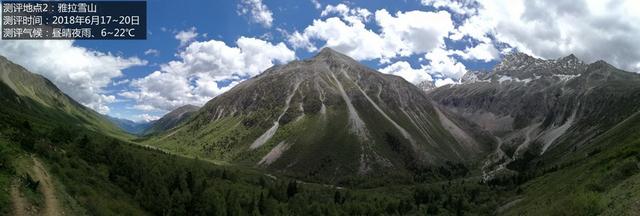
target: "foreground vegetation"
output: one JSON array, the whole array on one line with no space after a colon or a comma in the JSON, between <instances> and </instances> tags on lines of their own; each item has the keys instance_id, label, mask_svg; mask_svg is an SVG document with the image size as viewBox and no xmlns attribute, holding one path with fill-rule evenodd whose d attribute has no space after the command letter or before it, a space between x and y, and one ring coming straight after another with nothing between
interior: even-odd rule
<instances>
[{"instance_id":1,"label":"foreground vegetation","mask_svg":"<svg viewBox=\"0 0 640 216\"><path fill-rule=\"evenodd\" d=\"M31 155L44 161L56 182L59 198L66 212L75 215L332 215L549 215L636 215L639 211L636 206L640 196L640 167L640 134L628 131L640 131L640 117L636 117L604 134L599 138L555 164L521 170L521 175L503 176L484 183L465 168L455 164L440 168L416 170L413 178L397 181L389 181L384 178L374 178L370 182L363 178L343 183L341 187L301 182L289 177L280 175L274 176L252 168L229 165L216 165L208 161L178 156L147 148L78 127L26 120L4 119L0 123L0 189L0 215L12 215L12 201L8 191L14 181L18 180L27 198L36 208L42 205L37 182L30 179L27 170Z\"/></svg>"},{"instance_id":2,"label":"foreground vegetation","mask_svg":"<svg viewBox=\"0 0 640 216\"><path fill-rule=\"evenodd\" d=\"M491 215L496 214L519 215L633 215L635 204L640 196L640 178L638 164L640 160L640 137L633 135L623 135L615 131L608 133L594 145L576 152L574 157L544 168L523 171L521 175L500 177L485 183L467 174L445 175L446 171L431 172L429 180L415 180L410 184L398 184L373 188L354 184L345 188L300 182L285 176L273 176L254 169L229 165L221 166L205 161L172 155L80 129L69 127L55 127L51 129L33 128L28 121L17 124L3 125L0 130L0 185L6 192L14 179L23 179L23 187L32 201L38 206L38 190L28 190L35 182L26 181L22 170L31 153L47 163L61 190L60 196L66 210L75 214L108 215L381 215ZM0 193L0 213L11 216L11 199L7 193Z\"/></svg>"},{"instance_id":3,"label":"foreground vegetation","mask_svg":"<svg viewBox=\"0 0 640 216\"><path fill-rule=\"evenodd\" d=\"M640 147L640 113L637 113L611 129L603 133L591 142L581 148L573 150L573 153L554 164L548 165L545 174L526 182L522 187L526 189L521 200L505 213L512 215L640 215Z\"/></svg>"},{"instance_id":4,"label":"foreground vegetation","mask_svg":"<svg viewBox=\"0 0 640 216\"><path fill-rule=\"evenodd\" d=\"M16 168L21 162L15 159L15 155L35 154L46 162L55 178L62 182L60 186L74 201L64 206L73 206L74 202L82 209L74 209L73 212L100 215L321 215L364 215L387 214L394 215L417 214L492 214L497 205L512 192L511 187L485 185L476 180L450 180L412 185L399 185L370 189L346 188L299 182L285 177L267 175L249 168L230 166L218 166L202 160L185 158L149 149L80 129L67 127L56 127L50 130L32 128L28 121L17 125L5 125L1 130L0 144L2 165L0 184L7 189L11 178L15 178ZM3 214L9 214L10 199L2 195L0 199Z\"/></svg>"}]
</instances>

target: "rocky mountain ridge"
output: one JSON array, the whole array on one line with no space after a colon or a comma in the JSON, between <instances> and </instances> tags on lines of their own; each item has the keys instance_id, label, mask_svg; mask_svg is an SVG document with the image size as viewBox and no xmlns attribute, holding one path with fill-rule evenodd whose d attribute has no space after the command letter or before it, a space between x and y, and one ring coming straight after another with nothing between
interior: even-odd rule
<instances>
[{"instance_id":1,"label":"rocky mountain ridge","mask_svg":"<svg viewBox=\"0 0 640 216\"><path fill-rule=\"evenodd\" d=\"M332 181L355 174L366 175L380 175L386 172L398 173L404 175L429 166L442 166L449 163L468 163L483 157L488 151L488 147L477 142L473 134L468 134L438 110L419 88L396 76L379 73L336 51L325 48L313 58L272 67L256 77L239 84L229 91L211 100L186 123L166 134L161 134L147 143L188 152L197 152L200 156L242 163L252 163L258 166L306 177L328 179Z\"/></svg>"},{"instance_id":2,"label":"rocky mountain ridge","mask_svg":"<svg viewBox=\"0 0 640 216\"><path fill-rule=\"evenodd\" d=\"M572 55L555 60L542 60L520 53L508 55L489 73L471 73L462 84L438 88L427 93L435 101L456 116L469 120L472 124L493 135L497 148L485 165L487 173L499 170L520 170L531 166L534 161L552 161L565 155L567 151L588 144L590 140L626 118L640 109L640 75L617 69L603 61L586 64Z\"/></svg>"}]
</instances>

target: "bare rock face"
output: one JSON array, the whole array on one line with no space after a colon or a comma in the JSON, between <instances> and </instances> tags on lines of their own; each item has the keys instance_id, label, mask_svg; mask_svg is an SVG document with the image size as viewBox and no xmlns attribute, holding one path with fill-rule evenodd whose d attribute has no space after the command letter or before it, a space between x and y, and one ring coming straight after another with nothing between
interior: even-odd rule
<instances>
[{"instance_id":1,"label":"bare rock face","mask_svg":"<svg viewBox=\"0 0 640 216\"><path fill-rule=\"evenodd\" d=\"M585 64L573 55L554 60L539 59L520 53L506 55L504 60L488 73L473 73L474 78L469 78L460 85L439 88L428 92L428 96L453 115L467 120L473 125L493 135L497 148L487 160L484 168L487 174L494 174L498 171L521 170L533 165L538 161L551 161L555 158L559 158L573 150L589 143L590 139L604 132L640 109L640 75L616 69L602 60L591 64Z\"/></svg>"},{"instance_id":2,"label":"bare rock face","mask_svg":"<svg viewBox=\"0 0 640 216\"><path fill-rule=\"evenodd\" d=\"M247 163L300 176L329 179L335 181L347 176L360 175L385 175L391 173L408 176L412 173L423 168L440 166L446 163L467 163L484 157L490 148L474 141L474 135L468 135L463 138L449 131L466 130L456 126L457 120L451 120L445 125L441 123L442 118L422 90L399 77L377 72L338 52L325 48L313 58L272 67L256 77L239 84L229 91L210 101L187 122L161 137L156 143L168 143L199 152L205 157Z\"/></svg>"},{"instance_id":3,"label":"bare rock face","mask_svg":"<svg viewBox=\"0 0 640 216\"><path fill-rule=\"evenodd\" d=\"M480 81L480 76L482 76L482 72L472 71L468 71L461 79L461 83L471 83L475 82Z\"/></svg>"},{"instance_id":4,"label":"bare rock face","mask_svg":"<svg viewBox=\"0 0 640 216\"><path fill-rule=\"evenodd\" d=\"M510 76L515 78L524 79L530 78L532 79L545 76L562 75L579 75L587 69L588 65L581 61L573 54L565 57L553 60L546 60L535 58L523 53L512 53L505 56L502 62L500 63L494 68L493 73L505 76Z\"/></svg>"},{"instance_id":5,"label":"bare rock face","mask_svg":"<svg viewBox=\"0 0 640 216\"><path fill-rule=\"evenodd\" d=\"M431 81L425 81L418 83L416 86L422 90L426 92L436 88L435 84Z\"/></svg>"}]
</instances>

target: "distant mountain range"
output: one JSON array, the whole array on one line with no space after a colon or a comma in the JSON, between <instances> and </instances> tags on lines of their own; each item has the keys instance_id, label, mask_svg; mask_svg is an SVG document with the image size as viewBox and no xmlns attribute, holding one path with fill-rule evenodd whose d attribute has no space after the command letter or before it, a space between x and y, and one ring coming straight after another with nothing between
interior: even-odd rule
<instances>
[{"instance_id":1,"label":"distant mountain range","mask_svg":"<svg viewBox=\"0 0 640 216\"><path fill-rule=\"evenodd\" d=\"M138 122L126 119L119 118L108 116L106 116L109 120L128 133L135 135L142 136L158 133L164 132L173 128L187 120L189 117L199 109L199 107L192 105L185 105L174 110L166 114L160 119L146 122Z\"/></svg>"},{"instance_id":2,"label":"distant mountain range","mask_svg":"<svg viewBox=\"0 0 640 216\"><path fill-rule=\"evenodd\" d=\"M120 128L126 132L135 135L144 135L147 129L148 130L155 122L156 121L142 122L138 122L126 119L118 118L106 115L104 116Z\"/></svg>"}]
</instances>

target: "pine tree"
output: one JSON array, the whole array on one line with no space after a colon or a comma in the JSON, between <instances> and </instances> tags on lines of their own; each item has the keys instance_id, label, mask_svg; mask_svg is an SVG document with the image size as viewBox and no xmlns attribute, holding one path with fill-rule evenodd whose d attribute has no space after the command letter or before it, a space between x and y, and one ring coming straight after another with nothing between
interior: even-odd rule
<instances>
[{"instance_id":1,"label":"pine tree","mask_svg":"<svg viewBox=\"0 0 640 216\"><path fill-rule=\"evenodd\" d=\"M288 198L289 198L293 197L297 192L298 194L298 187L297 182L293 181L290 181L287 188L287 192Z\"/></svg>"}]
</instances>

